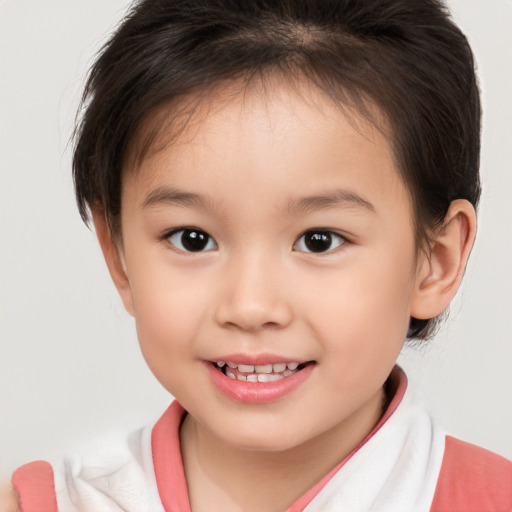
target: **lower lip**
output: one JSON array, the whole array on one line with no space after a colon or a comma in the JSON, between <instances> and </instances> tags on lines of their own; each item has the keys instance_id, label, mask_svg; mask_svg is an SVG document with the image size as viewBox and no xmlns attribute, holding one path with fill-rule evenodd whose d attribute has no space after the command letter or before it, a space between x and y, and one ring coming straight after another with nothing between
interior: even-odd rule
<instances>
[{"instance_id":1,"label":"lower lip","mask_svg":"<svg viewBox=\"0 0 512 512\"><path fill-rule=\"evenodd\" d=\"M239 402L255 404L267 403L279 400L293 391L310 376L315 364L309 364L302 369L289 376L276 381L257 383L239 380L228 377L216 368L215 368L211 362L205 362L213 383L220 392L232 400Z\"/></svg>"}]
</instances>

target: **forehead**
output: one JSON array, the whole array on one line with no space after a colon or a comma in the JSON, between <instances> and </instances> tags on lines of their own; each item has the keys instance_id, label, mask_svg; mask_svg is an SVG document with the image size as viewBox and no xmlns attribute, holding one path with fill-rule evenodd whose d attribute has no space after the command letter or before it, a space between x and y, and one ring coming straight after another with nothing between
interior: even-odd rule
<instances>
[{"instance_id":1,"label":"forehead","mask_svg":"<svg viewBox=\"0 0 512 512\"><path fill-rule=\"evenodd\" d=\"M293 86L283 80L270 83L247 86L234 82L203 97L191 97L182 102L177 110L176 105L163 107L146 120L139 137L150 142L150 147L136 167L129 172L123 182L123 200L127 199L126 187L137 192L139 202L143 194L164 184L187 188L191 185L200 193L211 194L212 182L217 184L216 192L234 190L240 184L250 198L251 185L265 182L289 196L326 191L333 186L332 177L336 177L336 186L348 190L357 188L359 196L364 190L377 201L383 198L384 192L405 201L409 199L401 181L386 131L387 127L378 109L372 107L373 117L379 122L371 122L353 109L341 107L313 86ZM128 196L135 200L133 193Z\"/></svg>"}]
</instances>

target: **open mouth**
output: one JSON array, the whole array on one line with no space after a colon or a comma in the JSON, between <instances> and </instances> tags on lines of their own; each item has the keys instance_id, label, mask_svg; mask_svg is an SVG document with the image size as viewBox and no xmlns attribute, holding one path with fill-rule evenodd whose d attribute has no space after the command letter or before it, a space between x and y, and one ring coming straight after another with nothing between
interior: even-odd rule
<instances>
[{"instance_id":1,"label":"open mouth","mask_svg":"<svg viewBox=\"0 0 512 512\"><path fill-rule=\"evenodd\" d=\"M307 366L315 362L312 361L301 363L296 362L265 364L261 365L240 364L229 361L216 361L211 363L216 369L231 379L252 382L272 382L287 378L303 369Z\"/></svg>"}]
</instances>

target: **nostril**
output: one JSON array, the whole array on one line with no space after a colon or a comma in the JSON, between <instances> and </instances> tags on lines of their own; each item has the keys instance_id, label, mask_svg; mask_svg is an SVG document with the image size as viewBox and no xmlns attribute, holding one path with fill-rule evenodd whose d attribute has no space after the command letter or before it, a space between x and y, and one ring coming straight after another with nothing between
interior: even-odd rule
<instances>
[{"instance_id":1,"label":"nostril","mask_svg":"<svg viewBox=\"0 0 512 512\"><path fill-rule=\"evenodd\" d=\"M248 332L256 332L262 330L278 330L290 324L292 317L292 309L282 289L275 284L264 286L260 281L260 285L255 281L241 283L231 286L227 286L225 290L219 294L215 314L215 321L223 327L233 330L240 330Z\"/></svg>"},{"instance_id":2,"label":"nostril","mask_svg":"<svg viewBox=\"0 0 512 512\"><path fill-rule=\"evenodd\" d=\"M253 331L266 330L279 330L282 326L281 324L275 321L259 321L258 319L249 317L245 317L234 321L230 321L225 323L226 326L233 329L241 329L249 332Z\"/></svg>"}]
</instances>

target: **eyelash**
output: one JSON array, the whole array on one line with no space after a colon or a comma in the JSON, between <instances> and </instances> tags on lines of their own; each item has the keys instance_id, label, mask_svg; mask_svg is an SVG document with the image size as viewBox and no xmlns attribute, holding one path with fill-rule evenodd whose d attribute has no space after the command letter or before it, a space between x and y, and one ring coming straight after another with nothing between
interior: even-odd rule
<instances>
[{"instance_id":1,"label":"eyelash","mask_svg":"<svg viewBox=\"0 0 512 512\"><path fill-rule=\"evenodd\" d=\"M183 227L172 231L164 235L162 239L166 241L177 250L184 253L205 252L219 248L213 238L201 229L189 227ZM348 240L340 234L328 229L310 229L303 233L293 245L293 249L302 252L317 254L322 254L331 252L346 244ZM183 236L187 233L192 236L187 242L199 242L194 248L189 244L188 249L184 244ZM310 245L313 243L319 243L318 251ZM310 236L309 240L305 237ZM335 247L331 247L334 243Z\"/></svg>"},{"instance_id":2,"label":"eyelash","mask_svg":"<svg viewBox=\"0 0 512 512\"><path fill-rule=\"evenodd\" d=\"M164 235L163 239L165 240L177 250L185 253L204 252L216 249L217 245L211 236L201 229L189 227L176 229ZM204 247L200 242L198 250L187 249L183 244L183 235L188 232L190 235L194 234L195 241L205 242ZM208 246L213 245L213 248ZM181 247L177 246L181 244Z\"/></svg>"},{"instance_id":3,"label":"eyelash","mask_svg":"<svg viewBox=\"0 0 512 512\"><path fill-rule=\"evenodd\" d=\"M347 243L346 238L334 231L326 229L310 229L302 234L294 245L294 249L309 253L318 254L323 254L332 252ZM309 234L312 238L322 244L328 243L330 246L325 250L316 251L307 246L308 243L306 238ZM334 242L336 247L330 247ZM302 248L298 247L302 246Z\"/></svg>"}]
</instances>

